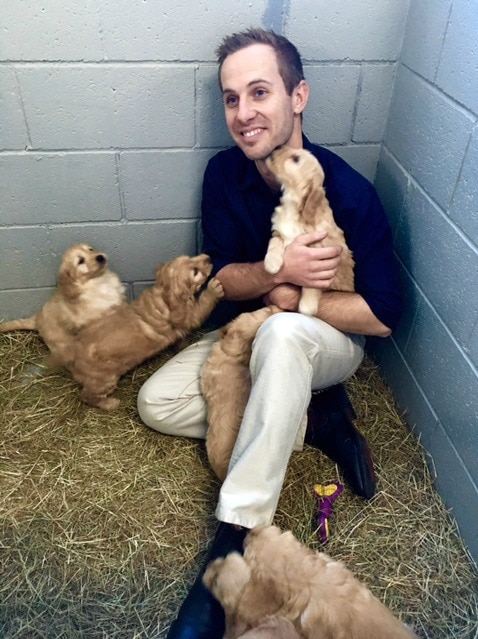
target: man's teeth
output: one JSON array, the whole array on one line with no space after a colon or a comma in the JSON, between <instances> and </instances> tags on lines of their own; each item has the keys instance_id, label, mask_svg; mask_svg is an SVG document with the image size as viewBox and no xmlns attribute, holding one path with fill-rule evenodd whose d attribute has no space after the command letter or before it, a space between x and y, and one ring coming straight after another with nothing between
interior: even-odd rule
<instances>
[{"instance_id":1,"label":"man's teeth","mask_svg":"<svg viewBox=\"0 0 478 639\"><path fill-rule=\"evenodd\" d=\"M262 128L258 128L251 131L245 132L243 134L244 137L251 137L261 132Z\"/></svg>"}]
</instances>

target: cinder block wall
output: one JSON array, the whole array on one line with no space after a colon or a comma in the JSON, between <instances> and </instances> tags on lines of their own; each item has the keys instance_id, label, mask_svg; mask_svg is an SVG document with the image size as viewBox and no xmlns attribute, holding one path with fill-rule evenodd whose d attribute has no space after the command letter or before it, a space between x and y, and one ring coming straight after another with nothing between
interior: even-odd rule
<instances>
[{"instance_id":1,"label":"cinder block wall","mask_svg":"<svg viewBox=\"0 0 478 639\"><path fill-rule=\"evenodd\" d=\"M437 476L436 486L458 522L461 533L476 561L478 557L478 193L478 4L470 0L412 0L400 62L397 73L389 118L375 182L392 224L407 306L400 328L390 339L376 344L382 367L398 401L407 414L407 421L421 437L432 457Z\"/></svg>"},{"instance_id":2,"label":"cinder block wall","mask_svg":"<svg viewBox=\"0 0 478 639\"><path fill-rule=\"evenodd\" d=\"M305 57L307 76L314 90L306 118L306 131L314 141L333 147L372 180L374 176L392 91L393 76L403 37L407 3L402 0L347 0L337 4L322 0L254 0L250 2L188 0L47 0L40 3L6 0L1 2L0 73L0 316L6 319L34 313L52 292L62 251L76 241L86 241L109 253L112 266L128 284L133 296L152 278L156 264L182 253L196 253L200 247L198 220L202 174L208 158L220 148L230 145L217 84L214 51L224 35L258 24L292 37Z\"/></svg>"}]
</instances>

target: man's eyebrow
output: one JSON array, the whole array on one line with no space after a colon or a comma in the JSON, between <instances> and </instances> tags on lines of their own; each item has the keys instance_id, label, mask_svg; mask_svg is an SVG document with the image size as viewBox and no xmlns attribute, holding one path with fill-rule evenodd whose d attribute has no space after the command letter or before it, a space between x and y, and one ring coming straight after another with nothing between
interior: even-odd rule
<instances>
[{"instance_id":1,"label":"man's eyebrow","mask_svg":"<svg viewBox=\"0 0 478 639\"><path fill-rule=\"evenodd\" d=\"M251 81L247 84L247 88L251 88L253 86L257 84L265 84L269 85L273 84L269 81L264 79L259 78ZM235 93L235 91L226 87L226 88L221 89L223 94L230 93Z\"/></svg>"}]
</instances>

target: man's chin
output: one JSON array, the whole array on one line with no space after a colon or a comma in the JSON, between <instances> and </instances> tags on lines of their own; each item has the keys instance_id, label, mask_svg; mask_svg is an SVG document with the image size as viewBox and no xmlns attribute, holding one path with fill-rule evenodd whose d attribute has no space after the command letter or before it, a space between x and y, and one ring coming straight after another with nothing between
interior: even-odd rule
<instances>
[{"instance_id":1,"label":"man's chin","mask_svg":"<svg viewBox=\"0 0 478 639\"><path fill-rule=\"evenodd\" d=\"M266 159L270 154L271 150L265 148L261 145L250 145L246 144L242 141L236 143L243 152L246 157L250 160L255 161L262 161Z\"/></svg>"}]
</instances>

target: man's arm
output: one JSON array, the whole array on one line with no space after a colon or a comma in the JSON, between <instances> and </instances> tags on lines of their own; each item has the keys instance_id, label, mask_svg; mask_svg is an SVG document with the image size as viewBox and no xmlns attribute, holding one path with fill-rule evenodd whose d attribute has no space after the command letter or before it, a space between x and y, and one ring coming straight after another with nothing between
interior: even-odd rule
<instances>
[{"instance_id":1,"label":"man's arm","mask_svg":"<svg viewBox=\"0 0 478 639\"><path fill-rule=\"evenodd\" d=\"M323 239L328 234L324 231L318 231L312 233L301 235L288 246L285 251L283 266L277 274L272 275L265 271L263 261L252 263L231 263L219 270L216 276L221 282L225 291L225 298L229 300L242 301L261 297L280 284L289 283L301 286L327 289L336 274L340 259L341 247L335 247L320 248L310 246Z\"/></svg>"},{"instance_id":2,"label":"man's arm","mask_svg":"<svg viewBox=\"0 0 478 639\"><path fill-rule=\"evenodd\" d=\"M375 316L362 296L357 293L334 291L323 291L319 305L318 317L343 332L382 337L388 337L392 331ZM285 310L292 311L297 311L300 297L300 287L284 284L276 287L264 296L264 303L276 305Z\"/></svg>"},{"instance_id":3,"label":"man's arm","mask_svg":"<svg viewBox=\"0 0 478 639\"><path fill-rule=\"evenodd\" d=\"M361 295L356 293L337 291L325 291L321 297L317 316L339 330L343 332L382 337L387 337L393 332L374 315L367 303Z\"/></svg>"},{"instance_id":4,"label":"man's arm","mask_svg":"<svg viewBox=\"0 0 478 639\"><path fill-rule=\"evenodd\" d=\"M276 286L274 280L274 276L266 272L263 265L263 261L254 263L235 263L229 264L219 270L216 276L223 286L226 300L241 301L255 299L263 296Z\"/></svg>"}]
</instances>

